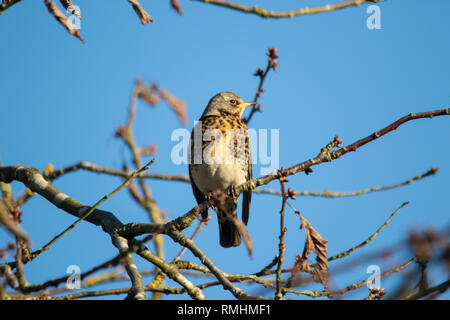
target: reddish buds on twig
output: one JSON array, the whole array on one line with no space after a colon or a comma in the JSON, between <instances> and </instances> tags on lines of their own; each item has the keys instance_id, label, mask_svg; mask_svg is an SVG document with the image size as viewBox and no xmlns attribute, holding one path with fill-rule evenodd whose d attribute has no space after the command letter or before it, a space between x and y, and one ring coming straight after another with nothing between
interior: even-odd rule
<instances>
[{"instance_id":1,"label":"reddish buds on twig","mask_svg":"<svg viewBox=\"0 0 450 320\"><path fill-rule=\"evenodd\" d=\"M140 154L143 155L155 155L157 150L157 146L153 144L149 144L147 147L140 149Z\"/></svg>"},{"instance_id":2,"label":"reddish buds on twig","mask_svg":"<svg viewBox=\"0 0 450 320\"><path fill-rule=\"evenodd\" d=\"M269 48L267 52L265 53L268 55L269 59L269 67L273 69L275 71L277 71L277 66L278 64L277 59L279 58L279 54L277 54L277 48Z\"/></svg>"},{"instance_id":3,"label":"reddish buds on twig","mask_svg":"<svg viewBox=\"0 0 450 320\"><path fill-rule=\"evenodd\" d=\"M292 199L295 200L296 200L296 191L291 188L288 188L287 195L287 197Z\"/></svg>"},{"instance_id":4,"label":"reddish buds on twig","mask_svg":"<svg viewBox=\"0 0 450 320\"><path fill-rule=\"evenodd\" d=\"M382 300L386 293L384 288L379 288L381 289L371 289L370 291L370 295L363 300Z\"/></svg>"},{"instance_id":5,"label":"reddish buds on twig","mask_svg":"<svg viewBox=\"0 0 450 320\"><path fill-rule=\"evenodd\" d=\"M260 66L256 72L255 72L254 76L263 77L264 73L263 69L262 69Z\"/></svg>"},{"instance_id":6,"label":"reddish buds on twig","mask_svg":"<svg viewBox=\"0 0 450 320\"><path fill-rule=\"evenodd\" d=\"M322 148L320 153L323 154L324 154L330 151L334 148L337 147L342 149L341 144L343 141L344 140L340 139L338 135L336 135L333 140L329 143L323 148Z\"/></svg>"},{"instance_id":7,"label":"reddish buds on twig","mask_svg":"<svg viewBox=\"0 0 450 320\"><path fill-rule=\"evenodd\" d=\"M120 125L116 128L115 132L114 137L122 137L125 131L125 127Z\"/></svg>"},{"instance_id":8,"label":"reddish buds on twig","mask_svg":"<svg viewBox=\"0 0 450 320\"><path fill-rule=\"evenodd\" d=\"M257 102L261 95L264 91L263 86L265 79L271 69L277 72L277 67L278 63L277 60L279 56L276 48L271 48L269 47L266 53L268 57L268 62L267 67L263 70L260 66L257 70L253 75L259 77L259 83L258 88L256 92L254 101ZM261 112L261 104L257 104L253 106L251 111L248 117L243 121L247 124L251 119L255 112Z\"/></svg>"},{"instance_id":9,"label":"reddish buds on twig","mask_svg":"<svg viewBox=\"0 0 450 320\"><path fill-rule=\"evenodd\" d=\"M336 135L334 138L334 141L333 142L335 147L341 148L341 143L343 143L343 140L338 137L340 136Z\"/></svg>"},{"instance_id":10,"label":"reddish buds on twig","mask_svg":"<svg viewBox=\"0 0 450 320\"><path fill-rule=\"evenodd\" d=\"M279 171L278 169L277 176L281 183L285 183L289 181L288 180L286 177L288 176L288 171L283 168L285 167L282 167Z\"/></svg>"}]
</instances>

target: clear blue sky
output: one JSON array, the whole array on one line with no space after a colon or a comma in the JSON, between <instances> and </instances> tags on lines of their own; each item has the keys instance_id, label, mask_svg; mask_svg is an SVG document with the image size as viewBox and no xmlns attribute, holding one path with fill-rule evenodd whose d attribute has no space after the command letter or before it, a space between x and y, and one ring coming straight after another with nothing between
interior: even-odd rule
<instances>
[{"instance_id":1,"label":"clear blue sky","mask_svg":"<svg viewBox=\"0 0 450 320\"><path fill-rule=\"evenodd\" d=\"M367 30L366 6L293 19L268 20L193 1L181 1L185 16L178 16L169 6L169 1L140 1L152 16L154 23L142 26L127 1L76 1L83 13L82 30L86 45L71 36L50 16L42 2L25 0L6 11L0 18L1 43L0 58L0 155L3 165L20 164L41 169L51 162L57 169L83 160L116 169L132 160L122 142L112 136L116 127L125 122L130 95L135 79L154 81L187 102L189 131L212 95L220 91L230 90L249 100L253 98L259 80L251 74L266 64L265 50L276 46L280 55L278 72L268 75L262 100L264 112L255 115L251 123L252 128L280 128L280 165L287 167L312 157L337 134L348 144L411 112L421 112L450 106L450 44L450 1L391 0L380 4L382 30ZM445 197L450 189L450 118L439 117L409 122L396 131L334 162L315 167L313 175L300 174L289 179L289 187L299 191L350 191L396 183L436 167L440 169L437 175L399 189L344 199L300 197L293 203L328 242L329 256L362 242L380 226L391 213L405 201L410 201L376 240L353 255L360 256L394 245L405 239L410 231L432 227L441 230L449 225L450 204ZM258 271L270 262L277 253L280 199L274 196L254 195L248 228L254 243L254 258L250 260L244 246L225 250L219 246L216 216L196 239L198 246L225 272L242 274ZM28 282L36 283L64 275L68 265L76 264L86 271L118 254L107 235L90 223L82 223L56 243L50 251L25 266ZM150 143L158 145L157 161L149 170L160 173L187 174L187 166L177 166L170 161L171 132L182 125L165 105L151 110L140 103L134 136L142 147ZM37 195L24 206L23 226L31 235L36 250L75 220ZM54 181L57 188L83 203L92 204L120 184L120 179L79 171ZM149 181L157 203L172 218L180 216L196 204L188 183ZM123 223L148 221L145 214L124 190L100 207L113 212ZM286 268L293 265L295 256L303 251L304 232L299 230L298 217L288 210L286 219L287 233ZM285 1L281 3L260 0L240 2L280 10L325 4L330 1ZM355 268L351 273L332 279L331 290L365 279L368 263ZM209 299L233 298L219 287L204 291ZM178 248L166 237L166 255L169 260L177 255ZM429 275L434 285L446 278L443 272ZM0 229L0 246L13 239ZM389 260L394 264L407 260L408 253ZM136 256L141 271L152 267ZM348 297L360 298L367 295L367 288ZM12 189L17 193L24 187L15 182ZM268 187L279 189L276 180ZM253 294L260 291L243 286ZM184 259L195 259L187 252ZM390 287L388 278L381 285ZM128 281L116 286L128 287ZM192 227L184 232L190 237Z\"/></svg>"}]
</instances>

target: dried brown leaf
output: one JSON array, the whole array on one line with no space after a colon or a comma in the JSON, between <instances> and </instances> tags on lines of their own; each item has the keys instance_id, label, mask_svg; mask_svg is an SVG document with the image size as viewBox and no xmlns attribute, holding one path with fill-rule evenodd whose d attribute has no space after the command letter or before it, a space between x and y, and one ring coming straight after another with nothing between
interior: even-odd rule
<instances>
[{"instance_id":1,"label":"dried brown leaf","mask_svg":"<svg viewBox=\"0 0 450 320\"><path fill-rule=\"evenodd\" d=\"M290 283L297 272L307 272L312 274L313 280L323 284L326 290L328 290L328 270L327 247L327 240L323 239L317 231L312 227L311 223L298 212L301 222L300 228L305 230L306 238L302 256L298 256L291 275L289 279ZM317 263L314 269L308 264L308 257L312 250L316 255L316 261Z\"/></svg>"},{"instance_id":2,"label":"dried brown leaf","mask_svg":"<svg viewBox=\"0 0 450 320\"><path fill-rule=\"evenodd\" d=\"M250 257L253 257L253 245L252 240L248 232L246 227L243 222L239 219L235 217L233 218L233 222L238 230L242 236L247 249Z\"/></svg>"},{"instance_id":3,"label":"dried brown leaf","mask_svg":"<svg viewBox=\"0 0 450 320\"><path fill-rule=\"evenodd\" d=\"M182 15L183 13L183 12L180 6L179 1L180 0L171 0L171 5L174 10L179 14Z\"/></svg>"},{"instance_id":4,"label":"dried brown leaf","mask_svg":"<svg viewBox=\"0 0 450 320\"><path fill-rule=\"evenodd\" d=\"M155 155L157 151L157 146L153 144L149 144L147 147L140 149L140 154L143 155Z\"/></svg>"},{"instance_id":5,"label":"dried brown leaf","mask_svg":"<svg viewBox=\"0 0 450 320\"><path fill-rule=\"evenodd\" d=\"M128 1L132 6L138 16L141 20L141 24L145 24L149 22L153 22L153 21L148 13L145 11L137 0L128 0Z\"/></svg>"},{"instance_id":6,"label":"dried brown leaf","mask_svg":"<svg viewBox=\"0 0 450 320\"><path fill-rule=\"evenodd\" d=\"M138 94L139 98L143 100L145 102L150 106L154 106L158 104L160 101L160 96L155 90L153 87L148 87L150 88L142 88L140 89Z\"/></svg>"},{"instance_id":7,"label":"dried brown leaf","mask_svg":"<svg viewBox=\"0 0 450 320\"><path fill-rule=\"evenodd\" d=\"M177 98L167 91L163 89L159 90L161 96L167 103L175 112L182 123L185 124L187 123L187 119L185 102L184 101Z\"/></svg>"}]
</instances>

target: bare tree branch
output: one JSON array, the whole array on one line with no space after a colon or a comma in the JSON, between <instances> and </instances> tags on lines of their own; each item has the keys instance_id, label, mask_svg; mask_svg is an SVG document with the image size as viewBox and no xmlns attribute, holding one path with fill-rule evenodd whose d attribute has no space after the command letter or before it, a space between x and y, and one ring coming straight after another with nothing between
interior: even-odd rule
<instances>
[{"instance_id":1,"label":"bare tree branch","mask_svg":"<svg viewBox=\"0 0 450 320\"><path fill-rule=\"evenodd\" d=\"M41 195L53 204L66 212L79 218L83 216L91 208L87 206L63 193L53 186L46 180L42 176L38 170L34 168L28 168L18 165L16 166L0 166L0 181L7 183L16 180L22 182L31 190ZM154 255L146 248L141 244L136 248L132 247L140 255L163 270L170 277L182 285L192 297L199 299L205 298L201 291L182 275L181 275L177 269L172 267L163 260ZM114 245L118 246L120 252L129 251L120 237L115 231L124 226L112 213L105 211L96 209L84 220L99 226L111 236ZM136 266L130 265L131 269ZM130 278L134 275L129 274ZM132 242L132 239L127 240Z\"/></svg>"},{"instance_id":2,"label":"bare tree branch","mask_svg":"<svg viewBox=\"0 0 450 320\"><path fill-rule=\"evenodd\" d=\"M393 217L402 209L407 205L409 204L408 200L407 202L405 202L391 214L387 220L370 236L364 241L357 245L351 248L336 255L332 256L328 258L328 261L331 261L345 257L349 255L354 251L366 245L372 241L381 231L381 230L385 228Z\"/></svg>"},{"instance_id":3,"label":"bare tree branch","mask_svg":"<svg viewBox=\"0 0 450 320\"><path fill-rule=\"evenodd\" d=\"M358 148L363 146L368 143L373 141L390 132L397 129L401 125L409 121L424 118L432 118L438 116L450 115L450 108L443 109L419 113L411 113L403 117L384 128L374 133L351 144L332 152L330 152L333 148L339 145L342 141L337 137L325 147L320 152L317 156L306 161L297 164L287 169L287 175L293 175L306 170L313 166L318 165L324 162L330 162L339 158L351 151L355 152ZM244 191L252 190L262 185L265 185L278 178L276 171L269 174L240 185L236 189L237 195Z\"/></svg>"},{"instance_id":4,"label":"bare tree branch","mask_svg":"<svg viewBox=\"0 0 450 320\"><path fill-rule=\"evenodd\" d=\"M22 0L2 0L2 2L0 4L0 14L1 14L7 9L17 3L21 1Z\"/></svg>"},{"instance_id":5,"label":"bare tree branch","mask_svg":"<svg viewBox=\"0 0 450 320\"><path fill-rule=\"evenodd\" d=\"M58 7L55 2L49 0L45 0L44 3L47 7L49 11L55 18L72 36L76 37L83 43L85 42L83 38L79 32L77 28L61 11Z\"/></svg>"},{"instance_id":6,"label":"bare tree branch","mask_svg":"<svg viewBox=\"0 0 450 320\"><path fill-rule=\"evenodd\" d=\"M344 1L336 3L318 7L311 8L307 7L301 8L296 10L288 11L274 11L261 8L257 5L253 6L242 5L237 3L221 0L196 0L196 1L214 5L238 11L249 14L253 14L265 18L292 18L301 16L321 13L333 11L342 9L354 6L358 6L364 3L368 3L369 2L374 3L383 1L385 0L356 0Z\"/></svg>"},{"instance_id":7,"label":"bare tree branch","mask_svg":"<svg viewBox=\"0 0 450 320\"><path fill-rule=\"evenodd\" d=\"M432 168L424 173L413 177L403 182L395 184L382 187L373 187L365 189L355 191L347 192L339 192L327 190L321 192L313 191L295 191L294 196L307 196L320 197L331 198L350 197L362 195L375 192L391 190L397 188L411 184L414 182L433 175L436 175L439 169L437 168ZM281 192L276 190L270 189L256 189L252 191L255 193L261 193L281 196Z\"/></svg>"},{"instance_id":8,"label":"bare tree branch","mask_svg":"<svg viewBox=\"0 0 450 320\"><path fill-rule=\"evenodd\" d=\"M280 213L280 229L278 250L278 254L276 274L276 288L275 299L280 301L283 297L282 292L281 280L281 275L282 263L285 261L283 256L285 249L285 238L286 229L284 225L284 219L286 203L288 197L285 192L285 185L287 181L286 177L286 173L283 167L282 169L278 171L278 177L280 181L281 190L282 196L282 203Z\"/></svg>"},{"instance_id":9,"label":"bare tree branch","mask_svg":"<svg viewBox=\"0 0 450 320\"><path fill-rule=\"evenodd\" d=\"M414 295L408 298L408 300L415 300L420 299L429 295L437 292L441 294L447 291L450 286L450 278L442 283L433 287L431 287L425 290L421 291Z\"/></svg>"},{"instance_id":10,"label":"bare tree branch","mask_svg":"<svg viewBox=\"0 0 450 320\"><path fill-rule=\"evenodd\" d=\"M3 203L4 202L0 201L0 226L3 225L6 229L7 230L16 237L23 241L29 246L31 242L28 235L27 234L10 216L10 215L6 207Z\"/></svg>"},{"instance_id":11,"label":"bare tree branch","mask_svg":"<svg viewBox=\"0 0 450 320\"><path fill-rule=\"evenodd\" d=\"M243 121L247 124L249 123L256 111L257 112L261 112L261 104L258 103L258 100L261 96L262 92L264 92L263 86L266 78L270 70L274 70L276 73L277 69L278 61L279 56L276 48L269 48L266 54L268 57L268 62L265 70L263 71L260 67L254 75L259 77L259 83L258 88L255 95L254 101L255 103L246 119Z\"/></svg>"}]
</instances>

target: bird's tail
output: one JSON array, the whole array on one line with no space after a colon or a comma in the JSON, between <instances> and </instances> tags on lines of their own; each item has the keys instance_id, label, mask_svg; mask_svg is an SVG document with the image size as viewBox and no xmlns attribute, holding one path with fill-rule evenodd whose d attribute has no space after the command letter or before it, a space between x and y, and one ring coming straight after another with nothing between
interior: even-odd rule
<instances>
[{"instance_id":1,"label":"bird's tail","mask_svg":"<svg viewBox=\"0 0 450 320\"><path fill-rule=\"evenodd\" d=\"M241 236L238 230L233 221L227 220L226 221L220 222L219 221L219 226L220 244L221 246L226 248L234 246L239 246L241 243Z\"/></svg>"},{"instance_id":2,"label":"bird's tail","mask_svg":"<svg viewBox=\"0 0 450 320\"><path fill-rule=\"evenodd\" d=\"M237 205L232 199L228 198L224 207L218 208L217 212L218 214L220 245L226 248L234 246L239 246L241 243L241 236L239 231L232 219L237 217Z\"/></svg>"}]
</instances>

